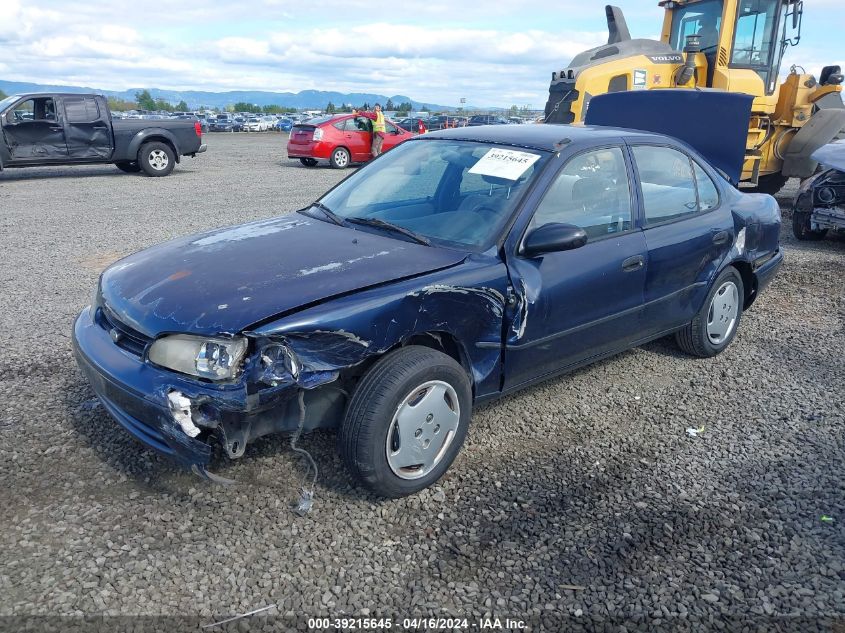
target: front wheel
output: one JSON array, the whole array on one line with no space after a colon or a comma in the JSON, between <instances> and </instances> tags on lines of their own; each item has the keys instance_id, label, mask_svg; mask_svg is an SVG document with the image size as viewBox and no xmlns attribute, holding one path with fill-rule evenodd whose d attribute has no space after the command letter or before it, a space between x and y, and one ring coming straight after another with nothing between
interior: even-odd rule
<instances>
[{"instance_id":1,"label":"front wheel","mask_svg":"<svg viewBox=\"0 0 845 633\"><path fill-rule=\"evenodd\" d=\"M343 169L349 166L350 160L350 156L349 152L346 148L340 147L334 150L331 155L330 162L332 167L338 169Z\"/></svg>"},{"instance_id":2,"label":"front wheel","mask_svg":"<svg viewBox=\"0 0 845 633\"><path fill-rule=\"evenodd\" d=\"M351 398L339 436L340 452L349 470L368 488L380 496L398 498L415 493L433 484L445 473L459 452L467 432L472 408L471 384L467 373L455 360L439 351L419 346L409 346L391 352L377 362L362 378Z\"/></svg>"},{"instance_id":3,"label":"front wheel","mask_svg":"<svg viewBox=\"0 0 845 633\"><path fill-rule=\"evenodd\" d=\"M676 334L677 341L682 350L692 355L702 357L713 357L725 349L734 339L741 320L744 298L744 287L741 275L734 267L728 267L716 279L701 309L691 322Z\"/></svg>"},{"instance_id":4,"label":"front wheel","mask_svg":"<svg viewBox=\"0 0 845 633\"><path fill-rule=\"evenodd\" d=\"M317 166L318 162L316 159L303 157L299 159L301 160L300 161L304 166L308 167L312 167Z\"/></svg>"},{"instance_id":5,"label":"front wheel","mask_svg":"<svg viewBox=\"0 0 845 633\"><path fill-rule=\"evenodd\" d=\"M793 211L792 223L793 233L798 240L807 241L818 241L824 239L828 229L813 230L811 227L811 213L800 211Z\"/></svg>"},{"instance_id":6,"label":"front wheel","mask_svg":"<svg viewBox=\"0 0 845 633\"><path fill-rule=\"evenodd\" d=\"M145 173L150 176L155 177L160 177L169 175L173 170L175 166L175 154L169 145L159 142L150 142L143 144L139 151L138 162Z\"/></svg>"}]
</instances>

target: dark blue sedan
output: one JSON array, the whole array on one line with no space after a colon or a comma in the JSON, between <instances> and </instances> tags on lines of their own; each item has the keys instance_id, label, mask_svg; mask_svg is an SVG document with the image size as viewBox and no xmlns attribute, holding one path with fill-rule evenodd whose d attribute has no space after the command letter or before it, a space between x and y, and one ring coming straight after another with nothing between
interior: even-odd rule
<instances>
[{"instance_id":1,"label":"dark blue sedan","mask_svg":"<svg viewBox=\"0 0 845 633\"><path fill-rule=\"evenodd\" d=\"M467 128L435 132L405 142L347 178L316 202L297 213L178 239L126 257L102 273L94 302L80 313L74 328L75 356L107 411L137 439L204 475L215 444L231 458L242 457L248 444L263 435L337 426L341 453L350 471L374 492L391 498L410 494L432 484L448 469L464 442L473 406L660 337L675 335L682 350L699 357L715 356L734 340L744 311L750 307L781 265L779 207L769 195L739 193L686 144L660 135L607 128L540 125Z\"/></svg>"}]
</instances>

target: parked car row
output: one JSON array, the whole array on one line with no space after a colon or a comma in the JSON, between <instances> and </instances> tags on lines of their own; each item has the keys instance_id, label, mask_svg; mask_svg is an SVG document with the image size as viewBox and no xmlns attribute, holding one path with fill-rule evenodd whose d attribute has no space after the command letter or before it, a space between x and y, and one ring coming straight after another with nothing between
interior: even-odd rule
<instances>
[{"instance_id":1,"label":"parked car row","mask_svg":"<svg viewBox=\"0 0 845 633\"><path fill-rule=\"evenodd\" d=\"M354 163L363 163L372 159L371 147L372 141L372 120L376 117L371 111L347 114L327 115L293 124L288 129L290 133L287 145L288 158L297 159L307 167L314 167L326 161L332 168L343 169ZM484 125L507 125L515 122L496 115L478 115L467 118L441 115L425 119L421 117L408 117L395 122L389 119L385 120L386 130L382 150L386 152L405 140L427 132L460 127L472 127Z\"/></svg>"},{"instance_id":2,"label":"parked car row","mask_svg":"<svg viewBox=\"0 0 845 633\"><path fill-rule=\"evenodd\" d=\"M277 131L290 131L294 124L293 119L286 117L279 117L271 115L254 115L244 116L225 113L207 117L210 132L254 132Z\"/></svg>"},{"instance_id":3,"label":"parked car row","mask_svg":"<svg viewBox=\"0 0 845 633\"><path fill-rule=\"evenodd\" d=\"M296 122L307 119L305 115L294 114L289 116L262 114L224 113L200 113L184 112L162 113L143 113L133 112L113 112L113 119L170 120L176 119L198 121L203 132L240 132L289 131Z\"/></svg>"}]
</instances>

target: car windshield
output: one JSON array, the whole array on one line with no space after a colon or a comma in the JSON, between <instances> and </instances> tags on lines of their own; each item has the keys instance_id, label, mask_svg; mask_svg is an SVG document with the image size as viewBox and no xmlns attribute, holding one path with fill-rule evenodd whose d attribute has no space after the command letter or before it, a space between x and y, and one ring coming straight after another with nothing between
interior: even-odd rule
<instances>
[{"instance_id":1,"label":"car windshield","mask_svg":"<svg viewBox=\"0 0 845 633\"><path fill-rule=\"evenodd\" d=\"M547 162L549 154L545 152L505 147L480 142L428 139L401 144L370 165L352 175L323 197L319 202L341 220L374 219L379 226L369 226L363 230L386 230L383 223L389 223L412 232L442 246L473 250L485 250L494 244L532 180ZM360 222L354 222L355 227L361 227Z\"/></svg>"},{"instance_id":2,"label":"car windshield","mask_svg":"<svg viewBox=\"0 0 845 633\"><path fill-rule=\"evenodd\" d=\"M6 98L0 101L0 113L4 110L17 100L19 97L15 95Z\"/></svg>"}]
</instances>

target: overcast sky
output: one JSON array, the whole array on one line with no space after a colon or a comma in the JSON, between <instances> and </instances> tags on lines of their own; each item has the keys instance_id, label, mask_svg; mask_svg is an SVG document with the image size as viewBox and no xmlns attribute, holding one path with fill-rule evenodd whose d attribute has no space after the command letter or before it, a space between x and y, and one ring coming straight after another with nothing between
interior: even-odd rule
<instances>
[{"instance_id":1,"label":"overcast sky","mask_svg":"<svg viewBox=\"0 0 845 633\"><path fill-rule=\"evenodd\" d=\"M351 0L230 0L122 2L115 0L0 0L0 79L85 86L118 90L141 87L176 89L297 91L311 89L402 94L423 101L456 106L462 96L475 105L505 106L530 104L539 109L545 101L551 72L566 65L575 53L607 41L603 3L584 0L458 2L441 0L382 2ZM845 67L843 0L809 0L805 13L804 36L799 47L788 52L784 68L796 62L817 73L823 65L838 63ZM658 38L663 14L655 0L619 0L634 37Z\"/></svg>"}]
</instances>

